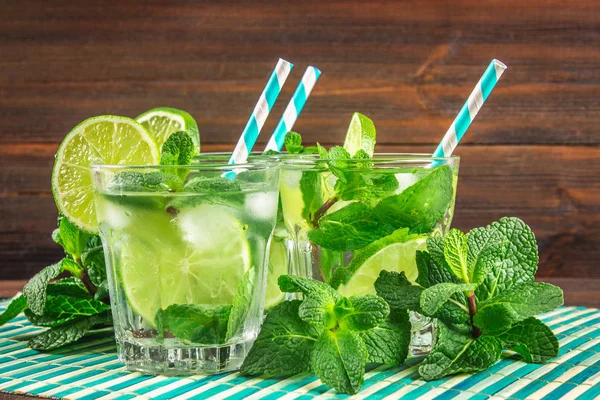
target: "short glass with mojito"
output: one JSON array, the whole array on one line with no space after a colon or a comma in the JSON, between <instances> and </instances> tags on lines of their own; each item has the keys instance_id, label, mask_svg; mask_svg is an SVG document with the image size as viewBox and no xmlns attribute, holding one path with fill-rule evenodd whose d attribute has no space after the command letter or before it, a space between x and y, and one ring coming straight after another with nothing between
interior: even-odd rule
<instances>
[{"instance_id":1,"label":"short glass with mojito","mask_svg":"<svg viewBox=\"0 0 600 400\"><path fill-rule=\"evenodd\" d=\"M143 167L100 165L92 166L99 231L105 250L112 310L120 358L131 369L155 373L178 374L227 371L238 369L258 333L263 313L269 241L275 225L278 196L279 170L276 162L265 161L231 167L215 162L201 162L185 167Z\"/></svg>"},{"instance_id":2,"label":"short glass with mojito","mask_svg":"<svg viewBox=\"0 0 600 400\"><path fill-rule=\"evenodd\" d=\"M414 281L418 275L416 251L425 250L427 236L442 235L450 228L455 201L459 162L459 157L433 158L429 155L409 154L376 154L372 159L323 159L316 155L299 155L282 158L280 190L285 223L294 241L293 264L308 265L316 278L328 282L344 296L375 294L374 283L381 270L404 272L409 280ZM412 315L413 333L412 353L417 354L429 351L431 334L423 336L423 329L428 330L427 321L422 321L418 315Z\"/></svg>"}]
</instances>

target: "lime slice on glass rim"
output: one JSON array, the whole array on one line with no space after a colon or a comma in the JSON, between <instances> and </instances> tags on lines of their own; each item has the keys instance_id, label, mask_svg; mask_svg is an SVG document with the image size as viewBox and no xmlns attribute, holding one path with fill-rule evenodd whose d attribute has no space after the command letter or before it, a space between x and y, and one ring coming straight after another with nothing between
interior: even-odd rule
<instances>
[{"instance_id":1,"label":"lime slice on glass rim","mask_svg":"<svg viewBox=\"0 0 600 400\"><path fill-rule=\"evenodd\" d=\"M405 231L397 231L390 235L379 240L356 252L351 262L345 268L350 276L348 280L339 286L338 291L345 296L375 294L374 284L379 275L380 271L385 270L405 273L408 280L414 282L418 276L418 271L416 263L416 250L426 250L426 235L409 235Z\"/></svg>"},{"instance_id":2,"label":"lime slice on glass rim","mask_svg":"<svg viewBox=\"0 0 600 400\"><path fill-rule=\"evenodd\" d=\"M154 319L159 308L163 309L173 304L215 304L231 305L239 285L243 280L244 274L251 268L251 254L245 226L223 206L204 204L181 210L173 220L167 214L161 215L165 221L154 221L150 211L146 220L154 226L148 230L148 225L138 224L140 232L129 229L121 240L119 277L126 297L132 309L150 325L155 326ZM181 237L185 239L169 241L169 237ZM154 236L158 229L161 233L160 237Z\"/></svg>"},{"instance_id":3,"label":"lime slice on glass rim","mask_svg":"<svg viewBox=\"0 0 600 400\"><path fill-rule=\"evenodd\" d=\"M166 107L158 107L145 112L135 118L148 132L156 144L160 148L170 135L177 131L186 131L191 138L197 151L200 152L200 138L197 124L190 114L182 110Z\"/></svg>"},{"instance_id":4,"label":"lime slice on glass rim","mask_svg":"<svg viewBox=\"0 0 600 400\"><path fill-rule=\"evenodd\" d=\"M134 165L148 165L157 164L159 160L159 152L157 146L142 126L134 120L126 117L106 115L86 119L70 131L63 140L56 154L52 175L52 190L55 202L60 212L82 230L93 233L98 232L98 226L94 204L92 183L90 169L91 163Z\"/></svg>"},{"instance_id":5,"label":"lime slice on glass rim","mask_svg":"<svg viewBox=\"0 0 600 400\"><path fill-rule=\"evenodd\" d=\"M376 130L373 121L363 114L358 113L354 113L351 120L345 139L343 147L348 151L351 156L354 156L359 150L363 150L371 157L373 156L376 139Z\"/></svg>"}]
</instances>

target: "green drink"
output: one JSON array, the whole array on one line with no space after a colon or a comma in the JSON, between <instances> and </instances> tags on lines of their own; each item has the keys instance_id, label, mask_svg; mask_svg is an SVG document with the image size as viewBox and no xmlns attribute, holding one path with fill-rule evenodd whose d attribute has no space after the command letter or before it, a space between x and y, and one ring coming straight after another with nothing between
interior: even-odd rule
<instances>
[{"instance_id":1,"label":"green drink","mask_svg":"<svg viewBox=\"0 0 600 400\"><path fill-rule=\"evenodd\" d=\"M233 169L213 162L206 162L183 168L164 167L93 166L96 211L99 223L99 232L105 248L115 330L121 358L130 368L149 372L173 374L228 371L238 368L257 335L262 316L267 264L267 247L274 228L277 206L279 172L275 163L267 162L236 166L237 175L232 180L221 176ZM183 183L177 176L185 176Z\"/></svg>"},{"instance_id":2,"label":"green drink","mask_svg":"<svg viewBox=\"0 0 600 400\"><path fill-rule=\"evenodd\" d=\"M403 272L409 280L415 281L419 273L416 262L417 252L425 249L427 236L442 236L449 229L453 214L459 163L458 157L433 159L428 155L402 154L376 155L370 159L327 159L322 156L300 155L282 158L281 194L285 223L295 242L294 258L300 266L313 271L315 277L328 282L344 296L375 294L374 283L382 270ZM431 344L431 331L425 337L419 333L428 327L428 321L422 321L417 314L412 316L414 335L412 349L414 354L428 351Z\"/></svg>"}]
</instances>

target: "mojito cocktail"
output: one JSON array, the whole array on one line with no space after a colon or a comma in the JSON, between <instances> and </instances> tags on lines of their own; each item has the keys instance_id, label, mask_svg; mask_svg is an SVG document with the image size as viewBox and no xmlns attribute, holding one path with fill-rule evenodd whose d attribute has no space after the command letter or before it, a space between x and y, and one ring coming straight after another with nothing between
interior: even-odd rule
<instances>
[{"instance_id":1,"label":"mojito cocktail","mask_svg":"<svg viewBox=\"0 0 600 400\"><path fill-rule=\"evenodd\" d=\"M375 294L374 283L382 270L404 272L409 280L414 281L418 275L416 256L417 250L425 250L427 236L442 236L449 229L453 214L459 163L458 157L432 159L428 155L378 154L371 159L325 159L309 155L282 158L281 195L285 222L294 239L293 263L313 270L314 277L328 282L344 296ZM427 351L432 338L418 336L425 323L414 313L412 320L416 337L413 343L413 353ZM421 342L428 344L420 349Z\"/></svg>"},{"instance_id":2,"label":"mojito cocktail","mask_svg":"<svg viewBox=\"0 0 600 400\"><path fill-rule=\"evenodd\" d=\"M185 167L165 167L93 166L96 207L100 233L105 247L114 324L121 359L132 369L171 374L226 371L238 368L257 335L262 316L269 240L274 228L277 206L279 172L275 162L265 162L236 166L235 172L231 167L208 162Z\"/></svg>"}]
</instances>

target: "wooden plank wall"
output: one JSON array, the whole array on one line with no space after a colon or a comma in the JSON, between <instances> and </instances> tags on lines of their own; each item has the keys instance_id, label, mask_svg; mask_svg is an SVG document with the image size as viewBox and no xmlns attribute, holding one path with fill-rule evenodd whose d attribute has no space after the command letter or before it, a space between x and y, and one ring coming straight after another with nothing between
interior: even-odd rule
<instances>
[{"instance_id":1,"label":"wooden plank wall","mask_svg":"<svg viewBox=\"0 0 600 400\"><path fill-rule=\"evenodd\" d=\"M341 144L352 111L361 111L377 122L379 151L432 152L491 58L498 58L510 66L457 151L462 157L455 227L466 229L483 225L505 215L522 217L536 231L541 251L540 276L600 278L600 95L600 6L596 0L566 1L562 0L346 1L126 1L4 0L0 13L0 279L23 279L61 256L59 248L49 239L57 217L49 185L54 152L63 136L82 119L99 114L134 115L163 104L191 111L200 126L203 150L231 150L278 56L296 63L291 79L273 113L278 116L307 64L314 64L325 72L295 128L310 142ZM271 118L265 128L264 143L278 118Z\"/></svg>"}]
</instances>

